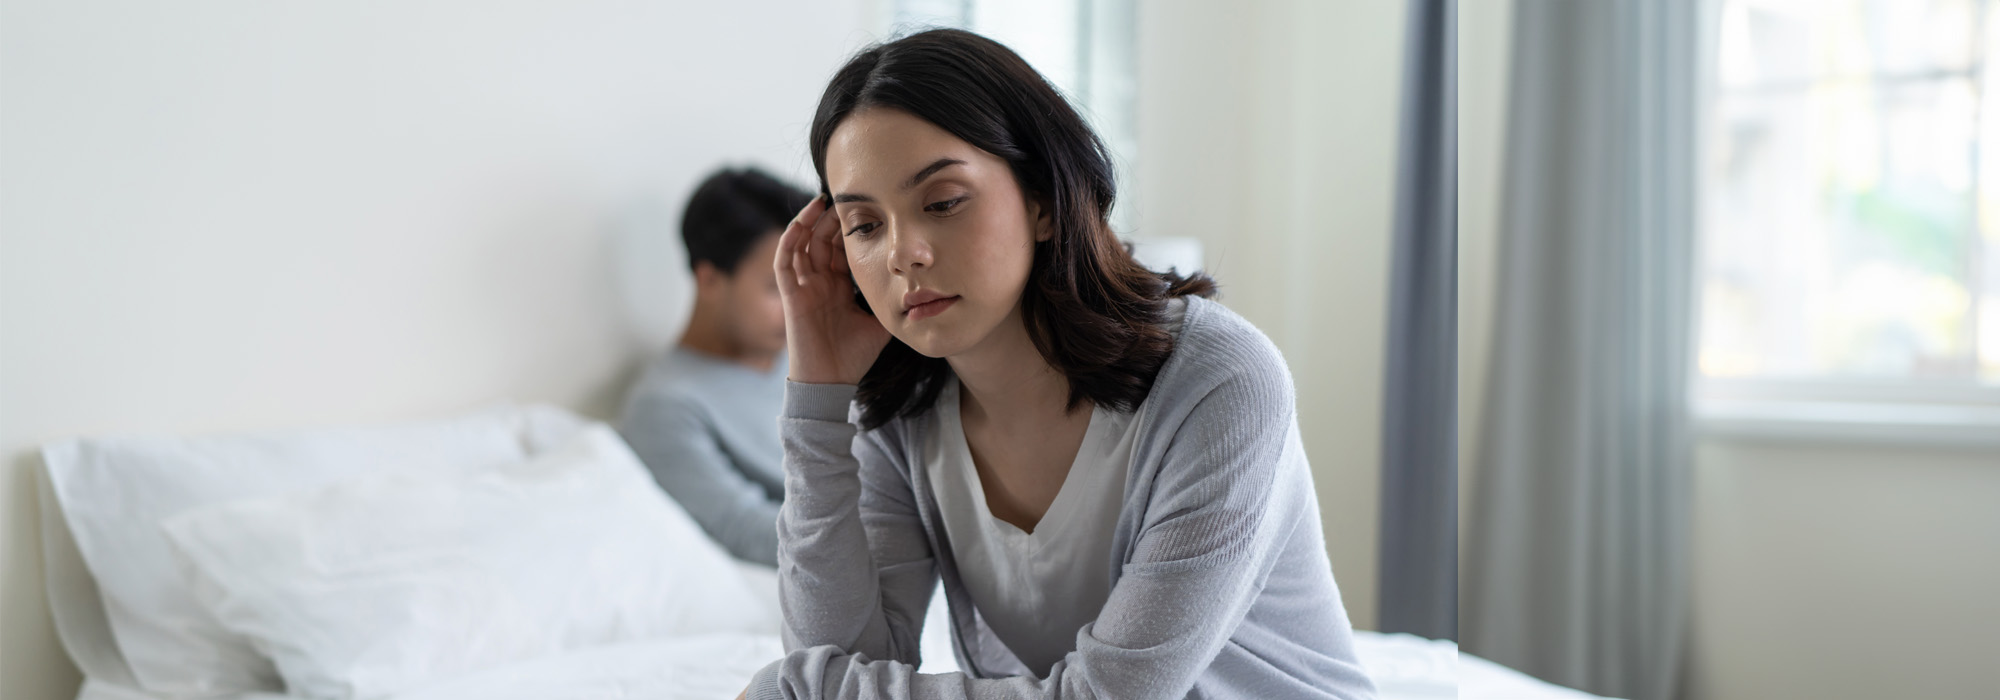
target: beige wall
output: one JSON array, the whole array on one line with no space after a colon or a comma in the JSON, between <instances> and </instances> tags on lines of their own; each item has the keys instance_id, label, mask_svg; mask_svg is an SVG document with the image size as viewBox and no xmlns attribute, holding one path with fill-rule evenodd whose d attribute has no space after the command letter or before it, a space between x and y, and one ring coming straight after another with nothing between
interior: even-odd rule
<instances>
[{"instance_id":1,"label":"beige wall","mask_svg":"<svg viewBox=\"0 0 2000 700\"><path fill-rule=\"evenodd\" d=\"M761 162L782 172L802 172L805 126L831 68L863 40L868 3L789 1L777 8L731 4L406 2L389 4L9 0L0 14L0 386L0 700L73 698L79 678L55 639L44 597L29 454L39 443L68 436L139 431L200 432L401 419L445 413L498 397L548 401L608 414L638 357L672 333L685 299L677 236L678 207L696 177L726 160Z\"/></svg>"},{"instance_id":2,"label":"beige wall","mask_svg":"<svg viewBox=\"0 0 2000 700\"><path fill-rule=\"evenodd\" d=\"M1359 628L1375 627L1381 384L1405 6L1401 1L1328 3L1305 0L1259 0L1235 3L1176 0L1140 3L1140 103L1136 235L1193 237L1203 241L1207 265L1222 285L1222 300L1264 330L1284 352L1296 380L1302 431L1312 464L1332 563L1350 615Z\"/></svg>"},{"instance_id":3,"label":"beige wall","mask_svg":"<svg viewBox=\"0 0 2000 700\"><path fill-rule=\"evenodd\" d=\"M1693 613L1689 697L1693 700L1760 700L1783 697L1858 700L1885 698L1989 699L1996 693L1994 662L2000 659L2000 474L2000 450L1966 450L1885 445L1705 439L1696 453Z\"/></svg>"},{"instance_id":4,"label":"beige wall","mask_svg":"<svg viewBox=\"0 0 2000 700\"><path fill-rule=\"evenodd\" d=\"M1498 244L1501 209L1501 168L1504 157L1512 0L1490 0L1459 4L1459 225L1458 323L1459 341L1459 444L1460 550L1463 554L1470 522L1469 509L1475 486L1473 465L1481 430L1497 288Z\"/></svg>"},{"instance_id":5,"label":"beige wall","mask_svg":"<svg viewBox=\"0 0 2000 700\"><path fill-rule=\"evenodd\" d=\"M2000 452L1908 445L1701 438L1694 454L1693 600L1686 696L1692 700L1969 698L1993 696L1992 663L2000 654L2000 537ZM1476 477L1471 463L1490 347L1504 119L1509 1L1460 3L1461 344L1462 502L1469 502Z\"/></svg>"}]
</instances>

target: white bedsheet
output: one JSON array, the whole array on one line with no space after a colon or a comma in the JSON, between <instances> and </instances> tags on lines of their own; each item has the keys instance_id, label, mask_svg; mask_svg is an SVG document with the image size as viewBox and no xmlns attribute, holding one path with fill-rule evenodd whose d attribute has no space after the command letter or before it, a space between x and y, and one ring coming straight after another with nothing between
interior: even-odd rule
<instances>
[{"instance_id":1,"label":"white bedsheet","mask_svg":"<svg viewBox=\"0 0 2000 700\"><path fill-rule=\"evenodd\" d=\"M1512 698L1539 700L1612 700L1605 697L1545 682L1494 662L1469 654L1460 654L1462 662L1460 670L1460 684L1469 691L1460 696L1468 700L1504 700Z\"/></svg>"},{"instance_id":2,"label":"white bedsheet","mask_svg":"<svg viewBox=\"0 0 2000 700\"><path fill-rule=\"evenodd\" d=\"M729 635L698 635L591 648L467 674L407 690L387 700L627 699L730 698L743 688L752 673L782 654L777 628L777 583L774 569L736 562L737 569L773 628ZM1408 636L1356 632L1357 649L1363 663L1377 680L1382 700L1440 700L1446 698L1526 700L1604 700L1595 696L1545 683L1483 659L1458 653L1455 643ZM162 700L156 696L130 688L131 672L112 638L98 584L86 566L56 499L53 479L40 480L50 587L59 630L69 651L88 676L77 700ZM522 445L529 454L541 454L584 425L583 419L551 407L526 406L480 413L503 424L505 443ZM941 593L929 612L921 642L924 659L921 673L955 672ZM282 694L253 693L222 700L298 700Z\"/></svg>"},{"instance_id":3,"label":"white bedsheet","mask_svg":"<svg viewBox=\"0 0 2000 700\"><path fill-rule=\"evenodd\" d=\"M398 695L390 700L713 700L730 698L742 690L751 674L783 653L778 636L733 634L695 636L590 649L470 674ZM1377 677L1381 700L1605 700L1598 696L1552 685L1471 655L1460 654L1451 642L1357 631L1357 644L1363 661ZM160 700L154 697L110 684L89 681L77 700ZM286 696L257 694L241 696L236 700L297 700ZM938 671L932 665L928 648L925 671ZM949 665L949 651L944 647L945 664Z\"/></svg>"},{"instance_id":4,"label":"white bedsheet","mask_svg":"<svg viewBox=\"0 0 2000 700\"><path fill-rule=\"evenodd\" d=\"M596 648L470 674L398 695L387 700L638 700L727 699L741 691L753 673L782 654L782 645L775 629L766 634L703 635ZM1357 653L1377 682L1380 700L1609 700L1551 684L1458 650L1455 643L1406 635L1355 631ZM924 658L921 673L955 672L941 591L927 616L921 643ZM766 566L734 562L762 606L777 610L776 572ZM88 680L77 700L162 700L122 686ZM284 695L250 694L232 700L299 700Z\"/></svg>"},{"instance_id":5,"label":"white bedsheet","mask_svg":"<svg viewBox=\"0 0 2000 700\"><path fill-rule=\"evenodd\" d=\"M642 698L648 700L728 700L744 690L751 675L784 653L777 636L736 634L692 636L657 642L627 644L577 652L468 676L396 696L395 700L602 700L614 698Z\"/></svg>"}]
</instances>

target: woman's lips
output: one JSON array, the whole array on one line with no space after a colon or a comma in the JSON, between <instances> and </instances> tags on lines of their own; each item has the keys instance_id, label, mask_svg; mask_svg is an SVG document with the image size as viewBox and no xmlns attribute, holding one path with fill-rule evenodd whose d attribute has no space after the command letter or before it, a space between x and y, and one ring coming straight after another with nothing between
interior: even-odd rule
<instances>
[{"instance_id":1,"label":"woman's lips","mask_svg":"<svg viewBox=\"0 0 2000 700\"><path fill-rule=\"evenodd\" d=\"M952 296L917 305L910 308L907 313L907 318L913 321L931 317L940 314L957 301L960 297Z\"/></svg>"}]
</instances>

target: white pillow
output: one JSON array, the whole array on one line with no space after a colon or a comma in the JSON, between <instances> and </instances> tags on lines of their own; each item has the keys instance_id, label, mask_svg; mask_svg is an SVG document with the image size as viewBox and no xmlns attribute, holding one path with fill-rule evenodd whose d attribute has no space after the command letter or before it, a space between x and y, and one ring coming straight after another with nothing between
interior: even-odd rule
<instances>
[{"instance_id":1,"label":"white pillow","mask_svg":"<svg viewBox=\"0 0 2000 700\"><path fill-rule=\"evenodd\" d=\"M610 428L594 424L569 444L527 462L477 474L407 473L364 477L308 493L213 506L172 517L163 526L188 563L198 592L225 626L248 637L274 661L291 694L319 698L378 697L457 675L593 646L700 632L754 632L775 626L722 549L658 489L643 466Z\"/></svg>"},{"instance_id":2,"label":"white pillow","mask_svg":"<svg viewBox=\"0 0 2000 700\"><path fill-rule=\"evenodd\" d=\"M206 697L283 689L274 667L243 639L225 629L200 605L184 579L158 523L167 516L208 504L294 492L377 471L492 468L526 459L525 434L561 430L557 409L525 409L507 404L448 420L404 425L193 438L145 437L74 440L51 443L43 451L51 492L103 601L103 619L140 688L164 697ZM60 604L54 613L70 622L90 622Z\"/></svg>"}]
</instances>

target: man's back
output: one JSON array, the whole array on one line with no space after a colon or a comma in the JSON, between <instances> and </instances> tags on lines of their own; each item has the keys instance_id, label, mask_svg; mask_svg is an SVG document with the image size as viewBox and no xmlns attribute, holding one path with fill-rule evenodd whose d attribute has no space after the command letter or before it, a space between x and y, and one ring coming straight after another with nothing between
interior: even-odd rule
<instances>
[{"instance_id":1,"label":"man's back","mask_svg":"<svg viewBox=\"0 0 2000 700\"><path fill-rule=\"evenodd\" d=\"M711 536L739 559L775 566L777 510L783 499L782 449L777 430L777 416L782 402L787 365L782 354L768 371L762 371L678 345L650 363L627 396L618 429L660 484Z\"/></svg>"}]
</instances>

